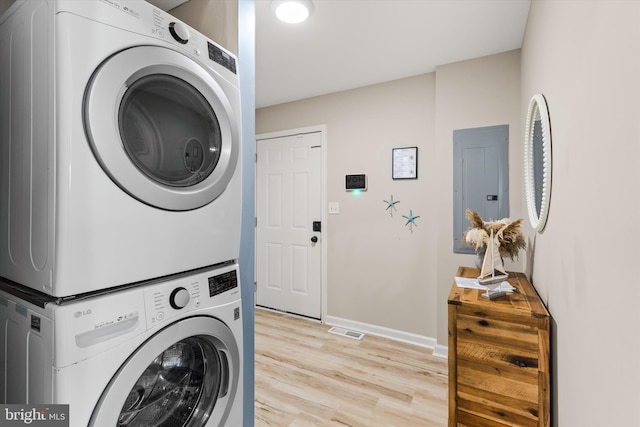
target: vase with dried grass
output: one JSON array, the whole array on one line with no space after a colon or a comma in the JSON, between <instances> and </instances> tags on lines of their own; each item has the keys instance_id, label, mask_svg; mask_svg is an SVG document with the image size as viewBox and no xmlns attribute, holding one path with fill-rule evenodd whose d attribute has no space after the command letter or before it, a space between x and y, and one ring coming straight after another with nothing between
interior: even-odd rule
<instances>
[{"instance_id":1,"label":"vase with dried grass","mask_svg":"<svg viewBox=\"0 0 640 427\"><path fill-rule=\"evenodd\" d=\"M472 226L468 228L463 235L463 241L475 249L477 254L476 265L479 269L482 264L490 237L492 231L498 244L500 256L512 260L517 259L520 250L526 248L526 244L520 228L523 219L512 221L507 218L495 221L484 221L477 212L466 209L466 215Z\"/></svg>"}]
</instances>

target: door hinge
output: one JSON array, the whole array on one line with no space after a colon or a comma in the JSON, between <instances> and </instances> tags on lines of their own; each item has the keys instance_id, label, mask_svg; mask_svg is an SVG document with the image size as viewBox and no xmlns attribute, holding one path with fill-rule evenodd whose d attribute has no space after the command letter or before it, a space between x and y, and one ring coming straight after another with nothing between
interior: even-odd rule
<instances>
[{"instance_id":1,"label":"door hinge","mask_svg":"<svg viewBox=\"0 0 640 427\"><path fill-rule=\"evenodd\" d=\"M257 220L257 217L254 217L254 225L256 228L258 224Z\"/></svg>"}]
</instances>

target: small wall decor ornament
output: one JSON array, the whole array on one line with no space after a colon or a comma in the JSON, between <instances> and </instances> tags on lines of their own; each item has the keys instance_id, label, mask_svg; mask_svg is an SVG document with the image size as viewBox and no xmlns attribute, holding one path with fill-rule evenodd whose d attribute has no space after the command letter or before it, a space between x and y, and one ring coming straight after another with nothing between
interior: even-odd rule
<instances>
[{"instance_id":1,"label":"small wall decor ornament","mask_svg":"<svg viewBox=\"0 0 640 427\"><path fill-rule=\"evenodd\" d=\"M414 224L417 228L417 224L415 222L416 219L421 217L413 215L411 208L409 214L410 215L403 215L403 217L407 219L407 222L405 224L406 227L408 225L411 232L412 234L413 232L413 228Z\"/></svg>"},{"instance_id":2,"label":"small wall decor ornament","mask_svg":"<svg viewBox=\"0 0 640 427\"><path fill-rule=\"evenodd\" d=\"M388 206L387 205L386 210L388 210L391 217L393 217L393 211L398 209L395 206L396 204L400 202L401 201L396 201L393 199L393 195L391 195L389 199L390 200L384 200L385 204L386 202Z\"/></svg>"},{"instance_id":3,"label":"small wall decor ornament","mask_svg":"<svg viewBox=\"0 0 640 427\"><path fill-rule=\"evenodd\" d=\"M404 148L396 148L392 149L392 179L417 179L418 177L417 161L418 151L418 147L406 147Z\"/></svg>"}]
</instances>

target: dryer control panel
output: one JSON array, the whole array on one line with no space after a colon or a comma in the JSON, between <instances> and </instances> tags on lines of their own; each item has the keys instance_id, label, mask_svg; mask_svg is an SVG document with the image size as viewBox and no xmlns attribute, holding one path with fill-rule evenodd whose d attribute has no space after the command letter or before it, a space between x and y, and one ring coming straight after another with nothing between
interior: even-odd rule
<instances>
[{"instance_id":1,"label":"dryer control panel","mask_svg":"<svg viewBox=\"0 0 640 427\"><path fill-rule=\"evenodd\" d=\"M174 21L172 16L156 8L153 13L153 25L152 34L162 39L169 40L173 40L194 54L199 57L205 52L210 60L223 67L234 74L237 74L237 68L235 56L214 42L207 39L196 31L191 31L189 26L179 21ZM167 37L167 30L171 38Z\"/></svg>"},{"instance_id":2,"label":"dryer control panel","mask_svg":"<svg viewBox=\"0 0 640 427\"><path fill-rule=\"evenodd\" d=\"M96 1L81 1L63 2L58 7L64 10L113 27L158 38L179 47L199 58L207 58L237 76L237 57L221 46L185 23L160 8L145 2L134 2L127 0L100 0Z\"/></svg>"}]
</instances>

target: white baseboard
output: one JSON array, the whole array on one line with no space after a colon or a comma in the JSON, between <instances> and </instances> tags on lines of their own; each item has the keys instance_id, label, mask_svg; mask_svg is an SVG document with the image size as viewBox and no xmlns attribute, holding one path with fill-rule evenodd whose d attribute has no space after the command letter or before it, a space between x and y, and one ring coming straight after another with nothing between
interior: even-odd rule
<instances>
[{"instance_id":1,"label":"white baseboard","mask_svg":"<svg viewBox=\"0 0 640 427\"><path fill-rule=\"evenodd\" d=\"M433 356L434 356L446 359L448 358L448 346L436 345L433 352Z\"/></svg>"},{"instance_id":2,"label":"white baseboard","mask_svg":"<svg viewBox=\"0 0 640 427\"><path fill-rule=\"evenodd\" d=\"M384 327L327 315L324 319L324 323L330 325L365 333L393 340L411 344L433 350L437 348L437 340L433 338Z\"/></svg>"}]
</instances>

